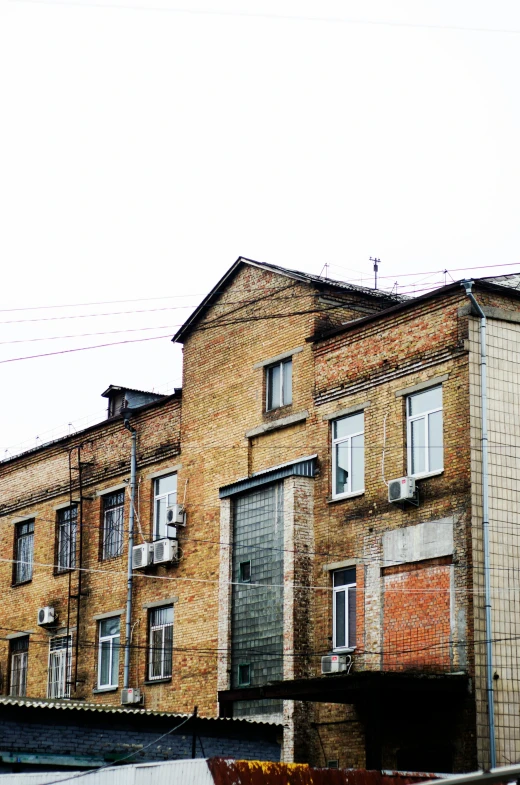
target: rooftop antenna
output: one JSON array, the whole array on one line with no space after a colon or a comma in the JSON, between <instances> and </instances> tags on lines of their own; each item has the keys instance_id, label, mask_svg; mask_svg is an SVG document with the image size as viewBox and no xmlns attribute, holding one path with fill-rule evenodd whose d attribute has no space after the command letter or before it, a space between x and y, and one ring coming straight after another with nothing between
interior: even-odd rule
<instances>
[{"instance_id":1,"label":"rooftop antenna","mask_svg":"<svg viewBox=\"0 0 520 785\"><path fill-rule=\"evenodd\" d=\"M374 278L375 280L374 285L374 289L378 290L377 289L377 280L378 266L380 263L380 259L370 257L369 260L373 262Z\"/></svg>"},{"instance_id":2,"label":"rooftop antenna","mask_svg":"<svg viewBox=\"0 0 520 785\"><path fill-rule=\"evenodd\" d=\"M329 264L330 263L326 262L323 267L320 273L320 277L322 277L322 274L325 270L325 274L323 277L327 279L328 277L328 270Z\"/></svg>"}]
</instances>

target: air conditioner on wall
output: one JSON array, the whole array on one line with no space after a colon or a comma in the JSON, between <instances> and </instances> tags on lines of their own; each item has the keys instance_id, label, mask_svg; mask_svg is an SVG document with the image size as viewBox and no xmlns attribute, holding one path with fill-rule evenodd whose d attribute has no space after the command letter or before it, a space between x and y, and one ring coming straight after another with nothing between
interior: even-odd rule
<instances>
[{"instance_id":1,"label":"air conditioner on wall","mask_svg":"<svg viewBox=\"0 0 520 785\"><path fill-rule=\"evenodd\" d=\"M350 670L352 663L352 657L349 655L337 655L336 654L323 656L321 659L321 670L322 674L328 674L351 671Z\"/></svg>"},{"instance_id":2,"label":"air conditioner on wall","mask_svg":"<svg viewBox=\"0 0 520 785\"><path fill-rule=\"evenodd\" d=\"M171 539L163 539L153 542L153 558L154 564L171 562L178 560L178 541Z\"/></svg>"},{"instance_id":3,"label":"air conditioner on wall","mask_svg":"<svg viewBox=\"0 0 520 785\"><path fill-rule=\"evenodd\" d=\"M121 705L136 704L142 703L142 699L141 690L137 688L126 688L121 691Z\"/></svg>"},{"instance_id":4,"label":"air conditioner on wall","mask_svg":"<svg viewBox=\"0 0 520 785\"><path fill-rule=\"evenodd\" d=\"M417 501L417 491L415 478L407 476L388 481L388 502Z\"/></svg>"},{"instance_id":5,"label":"air conditioner on wall","mask_svg":"<svg viewBox=\"0 0 520 785\"><path fill-rule=\"evenodd\" d=\"M39 608L38 613L38 625L41 626L52 624L56 621L56 615L54 607L48 606L43 607Z\"/></svg>"},{"instance_id":6,"label":"air conditioner on wall","mask_svg":"<svg viewBox=\"0 0 520 785\"><path fill-rule=\"evenodd\" d=\"M134 570L138 569L142 569L153 563L153 544L149 543L143 543L132 548L132 565Z\"/></svg>"},{"instance_id":7,"label":"air conditioner on wall","mask_svg":"<svg viewBox=\"0 0 520 785\"><path fill-rule=\"evenodd\" d=\"M178 504L175 504L167 506L166 511L166 523L169 524L181 525L185 525L185 509L183 505Z\"/></svg>"}]
</instances>

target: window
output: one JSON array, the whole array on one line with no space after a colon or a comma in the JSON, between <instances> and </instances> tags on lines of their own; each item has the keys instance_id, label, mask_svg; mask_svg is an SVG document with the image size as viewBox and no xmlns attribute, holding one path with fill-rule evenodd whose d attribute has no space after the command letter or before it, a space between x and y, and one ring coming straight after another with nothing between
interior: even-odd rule
<instances>
[{"instance_id":1,"label":"window","mask_svg":"<svg viewBox=\"0 0 520 785\"><path fill-rule=\"evenodd\" d=\"M123 545L124 517L124 505L125 491L121 490L113 493L108 494L103 497L103 531L102 558L107 559L122 555Z\"/></svg>"},{"instance_id":2,"label":"window","mask_svg":"<svg viewBox=\"0 0 520 785\"><path fill-rule=\"evenodd\" d=\"M77 506L72 506L58 511L57 520L58 535L57 550L57 571L63 571L75 568L76 562L76 543L77 521Z\"/></svg>"},{"instance_id":3,"label":"window","mask_svg":"<svg viewBox=\"0 0 520 785\"><path fill-rule=\"evenodd\" d=\"M69 698L72 668L72 635L55 637L51 639L49 649L48 689L47 694L48 698Z\"/></svg>"},{"instance_id":4,"label":"window","mask_svg":"<svg viewBox=\"0 0 520 785\"><path fill-rule=\"evenodd\" d=\"M119 662L120 636L120 617L112 617L99 622L99 643L98 666L98 688L113 688L118 686Z\"/></svg>"},{"instance_id":5,"label":"window","mask_svg":"<svg viewBox=\"0 0 520 785\"><path fill-rule=\"evenodd\" d=\"M29 636L23 636L10 641L10 668L9 695L15 697L23 697L27 695L27 674L28 658Z\"/></svg>"},{"instance_id":6,"label":"window","mask_svg":"<svg viewBox=\"0 0 520 785\"><path fill-rule=\"evenodd\" d=\"M159 539L166 538L166 508L177 503L177 474L173 473L154 480L154 539Z\"/></svg>"},{"instance_id":7,"label":"window","mask_svg":"<svg viewBox=\"0 0 520 785\"><path fill-rule=\"evenodd\" d=\"M333 647L335 651L355 647L356 641L356 587L355 568L338 570L333 573Z\"/></svg>"},{"instance_id":8,"label":"window","mask_svg":"<svg viewBox=\"0 0 520 785\"><path fill-rule=\"evenodd\" d=\"M333 453L332 470L333 498L364 491L364 413L362 412L333 421L332 426L332 441Z\"/></svg>"},{"instance_id":9,"label":"window","mask_svg":"<svg viewBox=\"0 0 520 785\"><path fill-rule=\"evenodd\" d=\"M239 582L244 583L251 582L251 561L246 561L239 564Z\"/></svg>"},{"instance_id":10,"label":"window","mask_svg":"<svg viewBox=\"0 0 520 785\"><path fill-rule=\"evenodd\" d=\"M292 359L289 358L266 368L266 410L269 411L292 403Z\"/></svg>"},{"instance_id":11,"label":"window","mask_svg":"<svg viewBox=\"0 0 520 785\"><path fill-rule=\"evenodd\" d=\"M251 683L251 667L249 663L244 664L238 664L238 686L249 686Z\"/></svg>"},{"instance_id":12,"label":"window","mask_svg":"<svg viewBox=\"0 0 520 785\"><path fill-rule=\"evenodd\" d=\"M411 475L416 476L441 471L443 467L443 426L442 403L442 387L438 386L410 396L406 400L407 414L408 470Z\"/></svg>"},{"instance_id":13,"label":"window","mask_svg":"<svg viewBox=\"0 0 520 785\"><path fill-rule=\"evenodd\" d=\"M151 610L149 616L149 663L148 676L150 680L167 678L172 676L173 619L173 606L167 606Z\"/></svg>"},{"instance_id":14,"label":"window","mask_svg":"<svg viewBox=\"0 0 520 785\"><path fill-rule=\"evenodd\" d=\"M32 580L33 568L34 536L34 520L16 524L15 531L15 553L14 576L14 583L18 584Z\"/></svg>"}]
</instances>

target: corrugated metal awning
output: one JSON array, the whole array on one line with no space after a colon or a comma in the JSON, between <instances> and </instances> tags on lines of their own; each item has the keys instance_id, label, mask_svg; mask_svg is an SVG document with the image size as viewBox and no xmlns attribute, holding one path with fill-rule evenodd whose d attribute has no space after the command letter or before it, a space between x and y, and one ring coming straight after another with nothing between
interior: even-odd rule
<instances>
[{"instance_id":1,"label":"corrugated metal awning","mask_svg":"<svg viewBox=\"0 0 520 785\"><path fill-rule=\"evenodd\" d=\"M317 469L317 454L302 457L275 467L254 473L249 477L240 479L234 483L224 486L219 489L219 497L222 499L283 479L290 476L300 476L315 477Z\"/></svg>"}]
</instances>

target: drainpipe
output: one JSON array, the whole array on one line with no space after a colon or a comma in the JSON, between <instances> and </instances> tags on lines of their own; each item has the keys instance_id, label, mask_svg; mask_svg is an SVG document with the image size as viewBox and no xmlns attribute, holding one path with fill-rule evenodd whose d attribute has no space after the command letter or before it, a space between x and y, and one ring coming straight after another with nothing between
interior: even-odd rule
<instances>
[{"instance_id":1,"label":"drainpipe","mask_svg":"<svg viewBox=\"0 0 520 785\"><path fill-rule=\"evenodd\" d=\"M462 284L470 300L480 317L481 391L481 435L482 477L482 500L483 518L482 522L484 555L485 605L486 666L486 683L489 729L490 761L490 768L496 768L496 755L494 709L492 643L491 606L490 573L489 524L489 491L488 468L488 439L487 416L487 375L486 332L487 322L485 314L472 293L473 280L463 280Z\"/></svg>"},{"instance_id":2,"label":"drainpipe","mask_svg":"<svg viewBox=\"0 0 520 785\"><path fill-rule=\"evenodd\" d=\"M132 606L133 566L132 560L135 494L136 476L136 449L137 431L130 425L129 418L129 413L124 413L124 427L131 433L131 466L130 489L130 504L129 523L128 546L127 589L126 616L124 660L124 676L123 689L129 689L129 683L130 649Z\"/></svg>"}]
</instances>

